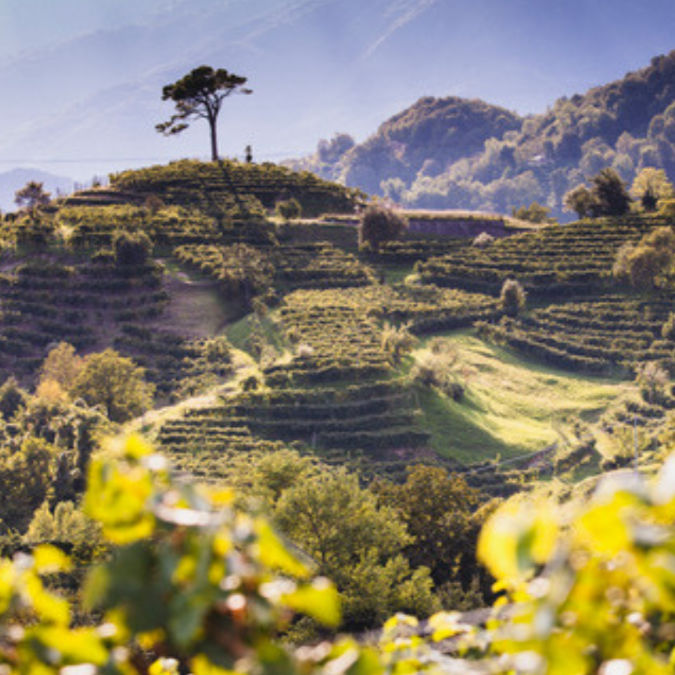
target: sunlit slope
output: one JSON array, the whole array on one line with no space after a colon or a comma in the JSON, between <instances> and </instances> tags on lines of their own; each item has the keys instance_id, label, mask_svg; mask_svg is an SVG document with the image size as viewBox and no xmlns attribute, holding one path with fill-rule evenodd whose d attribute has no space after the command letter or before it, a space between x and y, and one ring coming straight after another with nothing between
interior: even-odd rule
<instances>
[{"instance_id":1,"label":"sunlit slope","mask_svg":"<svg viewBox=\"0 0 675 675\"><path fill-rule=\"evenodd\" d=\"M485 343L471 335L461 333L444 338L455 352L456 357L451 367L464 387L464 397L457 402L433 389L420 390L419 400L424 416L424 428L431 433L431 447L440 454L468 464L499 456L507 458L541 450L555 443L560 447L566 446L574 437L575 423L592 424L613 401L631 388L630 384L616 380L582 377L543 367L512 355L504 350ZM426 345L413 352L417 361L430 354Z\"/></svg>"}]
</instances>

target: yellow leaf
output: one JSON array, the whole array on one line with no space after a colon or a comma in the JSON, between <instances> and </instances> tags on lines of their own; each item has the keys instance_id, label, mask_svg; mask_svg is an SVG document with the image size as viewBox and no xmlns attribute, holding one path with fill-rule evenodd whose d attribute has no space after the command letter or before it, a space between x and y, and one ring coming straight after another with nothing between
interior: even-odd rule
<instances>
[{"instance_id":1,"label":"yellow leaf","mask_svg":"<svg viewBox=\"0 0 675 675\"><path fill-rule=\"evenodd\" d=\"M3 558L0 562L0 616L9 610L14 594L14 586L16 577L16 573L12 562Z\"/></svg>"},{"instance_id":2,"label":"yellow leaf","mask_svg":"<svg viewBox=\"0 0 675 675\"><path fill-rule=\"evenodd\" d=\"M70 619L70 608L68 602L64 599L48 592L44 588L36 574L28 573L24 579L26 592L33 608L36 613L44 622L68 626Z\"/></svg>"},{"instance_id":3,"label":"yellow leaf","mask_svg":"<svg viewBox=\"0 0 675 675\"><path fill-rule=\"evenodd\" d=\"M152 663L148 671L149 675L178 675L179 672L178 667L178 662L176 659L168 658L161 658Z\"/></svg>"},{"instance_id":4,"label":"yellow leaf","mask_svg":"<svg viewBox=\"0 0 675 675\"><path fill-rule=\"evenodd\" d=\"M239 671L229 670L212 664L205 655L199 654L191 660L190 664L193 675L242 675Z\"/></svg>"},{"instance_id":5,"label":"yellow leaf","mask_svg":"<svg viewBox=\"0 0 675 675\"><path fill-rule=\"evenodd\" d=\"M467 624L461 623L459 612L440 612L431 616L428 621L429 626L432 630L432 640L437 642L461 633L469 632L473 627Z\"/></svg>"},{"instance_id":6,"label":"yellow leaf","mask_svg":"<svg viewBox=\"0 0 675 675\"><path fill-rule=\"evenodd\" d=\"M134 434L127 437L124 443L123 452L125 456L131 459L138 460L147 455L149 455L153 453L152 447L139 436Z\"/></svg>"},{"instance_id":7,"label":"yellow leaf","mask_svg":"<svg viewBox=\"0 0 675 675\"><path fill-rule=\"evenodd\" d=\"M274 532L268 522L261 518L255 520L254 528L258 538L257 545L257 557L262 564L290 575L300 578L307 578L309 575L309 571L306 566L299 561L295 556L291 554L282 541Z\"/></svg>"},{"instance_id":8,"label":"yellow leaf","mask_svg":"<svg viewBox=\"0 0 675 675\"><path fill-rule=\"evenodd\" d=\"M533 570L535 564L545 563L553 553L557 539L558 531L557 519L551 506L542 500L538 502L511 500L498 509L487 521L480 534L478 545L478 556L488 567L497 580L510 583L526 578Z\"/></svg>"},{"instance_id":9,"label":"yellow leaf","mask_svg":"<svg viewBox=\"0 0 675 675\"><path fill-rule=\"evenodd\" d=\"M33 557L36 571L40 574L47 574L68 571L73 567L69 558L62 550L50 545L45 544L36 547L33 553Z\"/></svg>"},{"instance_id":10,"label":"yellow leaf","mask_svg":"<svg viewBox=\"0 0 675 675\"><path fill-rule=\"evenodd\" d=\"M630 494L623 492L616 492L609 502L592 506L584 512L575 521L573 525L574 535L577 542L587 548L604 555L613 556L622 551L629 549L631 544L631 535L628 527L622 517L629 508L635 504L635 498Z\"/></svg>"},{"instance_id":11,"label":"yellow leaf","mask_svg":"<svg viewBox=\"0 0 675 675\"><path fill-rule=\"evenodd\" d=\"M282 595L281 600L288 607L298 612L305 614L330 627L337 627L341 619L339 596L337 590L333 584L326 579L317 579L310 585L302 586L290 593Z\"/></svg>"}]
</instances>

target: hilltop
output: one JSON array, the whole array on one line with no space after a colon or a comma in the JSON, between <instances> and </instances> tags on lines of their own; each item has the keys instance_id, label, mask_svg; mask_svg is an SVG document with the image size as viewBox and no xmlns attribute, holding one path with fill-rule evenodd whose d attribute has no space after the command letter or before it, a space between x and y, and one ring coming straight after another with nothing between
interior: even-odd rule
<instances>
[{"instance_id":1,"label":"hilltop","mask_svg":"<svg viewBox=\"0 0 675 675\"><path fill-rule=\"evenodd\" d=\"M606 166L614 167L628 184L644 166L663 168L672 181L675 177L675 51L653 58L650 65L613 82L573 96L559 98L546 113L522 117L480 101L425 98L383 123L365 143L357 144L340 134L330 142L322 141L316 154L295 164L324 176L389 197L405 206L417 208L458 208L490 210L503 213L536 200L562 215L563 194Z\"/></svg>"}]
</instances>

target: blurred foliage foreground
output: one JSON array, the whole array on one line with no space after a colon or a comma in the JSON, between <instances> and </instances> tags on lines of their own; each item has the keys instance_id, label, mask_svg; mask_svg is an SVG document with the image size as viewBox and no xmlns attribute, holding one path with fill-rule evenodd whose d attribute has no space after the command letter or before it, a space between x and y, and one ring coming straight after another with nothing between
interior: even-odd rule
<instances>
[{"instance_id":1,"label":"blurred foliage foreground","mask_svg":"<svg viewBox=\"0 0 675 675\"><path fill-rule=\"evenodd\" d=\"M623 675L672 673L675 666L675 457L667 461L658 477L648 485L636 475L606 483L586 505L573 513L523 499L507 501L486 523L479 544L479 555L497 579L502 593L485 628L462 624L457 613L442 612L431 617L423 629L412 616L398 615L387 621L378 641L367 644L340 637L311 647L286 645L280 637L298 615L308 616L329 628L340 624L337 589L326 579L312 577L311 568L275 534L267 519L238 509L231 492L194 486L173 479L165 460L136 438L129 438L114 451L92 459L84 509L98 523L111 547L88 572L82 591L87 621L74 620L74 608L54 588L54 577L66 573L71 563L61 550L47 544L0 562L0 673L84 675L126 673L217 675L227 673L358 675L428 671L452 673L526 673ZM442 655L451 650L457 658Z\"/></svg>"}]
</instances>

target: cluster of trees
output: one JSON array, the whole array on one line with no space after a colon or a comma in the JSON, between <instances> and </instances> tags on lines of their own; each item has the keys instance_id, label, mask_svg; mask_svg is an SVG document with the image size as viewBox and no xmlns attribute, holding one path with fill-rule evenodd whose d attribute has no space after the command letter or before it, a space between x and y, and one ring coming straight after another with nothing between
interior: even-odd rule
<instances>
[{"instance_id":1,"label":"cluster of trees","mask_svg":"<svg viewBox=\"0 0 675 675\"><path fill-rule=\"evenodd\" d=\"M591 186L580 184L565 194L563 202L567 210L575 211L579 217L619 216L627 214L633 205L634 210L646 212L665 211L675 196L675 190L663 170L648 167L637 173L629 192L619 173L611 168L605 168L590 179Z\"/></svg>"},{"instance_id":2,"label":"cluster of trees","mask_svg":"<svg viewBox=\"0 0 675 675\"><path fill-rule=\"evenodd\" d=\"M252 512L231 491L188 485L172 476L164 459L134 437L121 444L112 455L97 457L91 464L83 508L111 552L86 573L82 606L72 605L52 587L72 570L72 561L57 547L41 544L31 554L0 561L3 600L0 611L3 644L0 661L9 672L62 672L150 673L154 675L279 672L308 675L351 672L366 675L412 672L439 673L439 655L431 646L452 636L472 659L471 670L499 673L607 673L669 673L675 640L671 627L673 572L666 564L674 544L672 458L653 482L613 481L582 506L566 510L564 522L556 505L542 499L512 499L498 508L485 522L477 542L478 555L498 581L499 597L487 630L460 621L456 613L439 612L428 618L429 637L419 636L417 618L401 613L385 622L379 643L363 645L350 638L326 639L313 648L278 639L293 636L306 619L333 631L342 622L337 588L276 533L268 519ZM425 560L428 550L443 552L427 534L430 524L455 536L465 525L442 512L445 499L460 513L463 506L452 486L438 485L422 471L404 489L385 485L379 492L388 505L379 507L381 514L406 511L420 543L414 554ZM359 543L395 535L396 522L373 519L378 507L364 498L358 514L383 528L382 536L358 526L356 520L345 517L343 524ZM265 493L284 508L283 486L298 465L295 459L266 474ZM288 500L300 508L299 531L330 503L311 489L312 498ZM309 530L307 544L330 559L331 543L340 532ZM73 611L88 611L87 620L73 625ZM72 511L62 507L59 518L77 523Z\"/></svg>"},{"instance_id":3,"label":"cluster of trees","mask_svg":"<svg viewBox=\"0 0 675 675\"><path fill-rule=\"evenodd\" d=\"M489 580L476 564L475 551L479 528L495 504L482 505L484 498L460 477L451 475L443 468L419 465L409 468L405 483L395 483L380 478L366 488L361 486L358 476L340 468L330 468L289 450L268 454L253 461L245 458L233 465L229 481L243 494L263 502L272 519L291 541L312 558L319 573L330 577L337 585L343 609L343 627L352 631L375 626L391 613L404 610L424 617L439 608L441 601L451 597L458 602L478 606L490 595Z\"/></svg>"},{"instance_id":4,"label":"cluster of trees","mask_svg":"<svg viewBox=\"0 0 675 675\"><path fill-rule=\"evenodd\" d=\"M671 179L675 177L675 52L654 58L649 66L616 82L558 101L545 113L524 118L482 102L457 99L424 99L382 124L377 133L359 146L339 135L330 142L322 142L316 154L296 165L392 199L399 204L414 208L458 208L508 212L513 208L536 201L551 208L556 216L562 216L564 194L604 168L612 168L628 184L646 167L663 170Z\"/></svg>"},{"instance_id":5,"label":"cluster of trees","mask_svg":"<svg viewBox=\"0 0 675 675\"><path fill-rule=\"evenodd\" d=\"M144 371L127 358L110 349L80 357L69 343L60 343L48 353L41 367L35 392L32 396L11 377L0 388L0 534L33 532L29 538L35 536L35 529L65 528L64 521L79 517L72 515L72 504L84 488L84 476L92 452L104 433L108 433L118 424L141 414L152 406L154 387L144 380ZM65 531L66 540L75 545L86 544L78 528L72 537ZM39 525L31 525L40 507ZM55 510L59 504L71 504L62 507L58 519Z\"/></svg>"},{"instance_id":6,"label":"cluster of trees","mask_svg":"<svg viewBox=\"0 0 675 675\"><path fill-rule=\"evenodd\" d=\"M91 407L99 406L111 422L121 423L140 415L151 407L153 402L154 386L144 380L144 370L136 365L132 359L122 356L110 348L81 357L76 354L73 345L63 342L52 349L47 356L41 368L37 393L58 399L68 397L72 400L82 399Z\"/></svg>"},{"instance_id":7,"label":"cluster of trees","mask_svg":"<svg viewBox=\"0 0 675 675\"><path fill-rule=\"evenodd\" d=\"M610 168L606 168L590 179L593 187L589 188L582 184L565 194L564 204L567 209L575 211L579 217L620 216L629 212L631 199L622 180L616 171Z\"/></svg>"}]
</instances>

